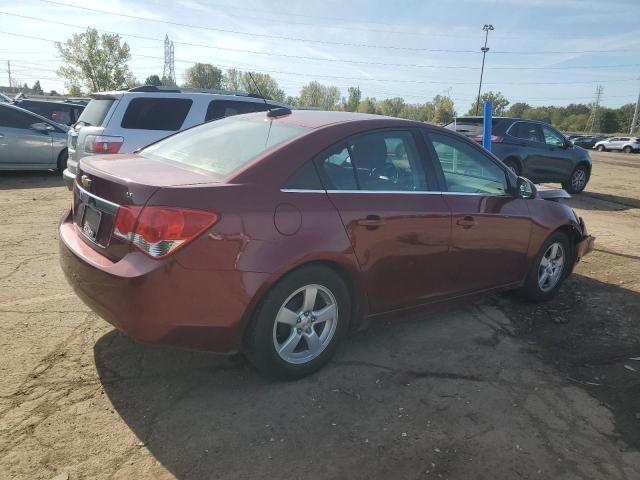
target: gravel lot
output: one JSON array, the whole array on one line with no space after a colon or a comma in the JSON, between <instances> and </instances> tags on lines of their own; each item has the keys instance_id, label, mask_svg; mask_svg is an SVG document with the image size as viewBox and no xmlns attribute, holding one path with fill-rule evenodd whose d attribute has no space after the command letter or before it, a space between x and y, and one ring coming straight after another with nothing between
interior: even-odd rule
<instances>
[{"instance_id":1,"label":"gravel lot","mask_svg":"<svg viewBox=\"0 0 640 480\"><path fill-rule=\"evenodd\" d=\"M309 478L640 479L640 208L640 155L594 153L594 174L586 192L569 201L597 237L596 251L585 259L554 302L538 306L522 303L512 295L493 296L474 304L451 306L423 315L401 318L350 337L333 362L318 374L294 383L274 383L262 377L240 358L141 345L118 333L79 302L67 285L58 266L57 221L71 200L58 175L51 173L0 173L0 316L2 328L0 356L0 479L94 479Z\"/></svg>"}]
</instances>

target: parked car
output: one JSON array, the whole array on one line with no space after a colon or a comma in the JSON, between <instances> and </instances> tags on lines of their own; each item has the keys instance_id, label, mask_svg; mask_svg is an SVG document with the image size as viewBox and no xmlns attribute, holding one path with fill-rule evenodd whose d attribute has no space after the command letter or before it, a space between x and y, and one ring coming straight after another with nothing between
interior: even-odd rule
<instances>
[{"instance_id":1,"label":"parked car","mask_svg":"<svg viewBox=\"0 0 640 480\"><path fill-rule=\"evenodd\" d=\"M15 105L42 116L57 123L69 126L78 121L81 114L85 107L83 105L62 101L50 101L22 98L13 102Z\"/></svg>"},{"instance_id":2,"label":"parked car","mask_svg":"<svg viewBox=\"0 0 640 480\"><path fill-rule=\"evenodd\" d=\"M640 150L640 138L636 137L612 137L607 139L599 141L595 144L594 148L600 151L618 150L627 153L638 153Z\"/></svg>"},{"instance_id":3,"label":"parked car","mask_svg":"<svg viewBox=\"0 0 640 480\"><path fill-rule=\"evenodd\" d=\"M581 136L570 140L574 145L586 149L592 149L596 143L602 139L602 137L586 136Z\"/></svg>"},{"instance_id":4,"label":"parked car","mask_svg":"<svg viewBox=\"0 0 640 480\"><path fill-rule=\"evenodd\" d=\"M57 169L61 171L65 169L67 158L67 127L51 121L41 116L7 103L0 103L0 170L38 170Z\"/></svg>"},{"instance_id":5,"label":"parked car","mask_svg":"<svg viewBox=\"0 0 640 480\"><path fill-rule=\"evenodd\" d=\"M212 90L202 90L167 87L144 86L125 91L104 92L92 95L92 99L77 122L69 132L68 142L69 154L68 167L63 176L67 186L70 190L76 173L78 159L85 156L102 154L129 153L183 129L208 121L232 115L266 110L270 107L282 107L286 105L270 100L266 103L261 97L244 93L237 93Z\"/></svg>"},{"instance_id":6,"label":"parked car","mask_svg":"<svg viewBox=\"0 0 640 480\"><path fill-rule=\"evenodd\" d=\"M62 269L79 297L104 319L138 340L228 352L244 351L258 368L278 377L293 378L311 373L328 361L349 329L362 328L371 319L469 295L516 288L536 302L552 297L578 260L594 247L583 221L568 207L556 200L569 195L561 189L545 190L516 175L480 145L448 130L419 122L362 114L281 109L226 118L197 126L157 142L134 154L84 157L79 164L72 208L59 226Z\"/></svg>"},{"instance_id":7,"label":"parked car","mask_svg":"<svg viewBox=\"0 0 640 480\"><path fill-rule=\"evenodd\" d=\"M592 161L588 152L580 147L575 146L560 133L549 125L542 122L503 117L497 117L492 120L492 152L518 175L522 175L537 183L548 182L559 182L568 193L579 193L585 188L590 178ZM446 127L457 131L477 141L482 142L483 117L458 117Z\"/></svg>"}]
</instances>

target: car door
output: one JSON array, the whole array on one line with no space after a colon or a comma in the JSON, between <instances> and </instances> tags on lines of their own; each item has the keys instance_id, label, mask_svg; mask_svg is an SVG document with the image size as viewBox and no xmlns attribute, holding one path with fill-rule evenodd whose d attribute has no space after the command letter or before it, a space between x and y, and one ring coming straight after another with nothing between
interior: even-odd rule
<instances>
[{"instance_id":1,"label":"car door","mask_svg":"<svg viewBox=\"0 0 640 480\"><path fill-rule=\"evenodd\" d=\"M539 124L534 122L521 121L517 121L506 131L509 138L509 143L515 143L520 147L519 150L523 163L522 175L535 181L543 178L544 171L545 157L547 148L544 142L542 131Z\"/></svg>"},{"instance_id":2,"label":"car door","mask_svg":"<svg viewBox=\"0 0 640 480\"><path fill-rule=\"evenodd\" d=\"M502 165L479 146L456 136L441 132L431 131L425 134L430 146L433 157L440 168L443 196L452 213L452 232L449 259L451 279L456 292L461 294L499 286L515 284L524 278L527 265L526 259L531 229L530 215L526 201L510 193L510 176Z\"/></svg>"},{"instance_id":3,"label":"car door","mask_svg":"<svg viewBox=\"0 0 640 480\"><path fill-rule=\"evenodd\" d=\"M449 268L447 260L451 230L450 211L439 190L433 166L424 162L425 147L417 132L409 129L375 131L355 136L318 157L316 163L329 197L340 215L360 266L366 286L371 313L378 313L427 302L446 293L451 288L447 281Z\"/></svg>"},{"instance_id":4,"label":"car door","mask_svg":"<svg viewBox=\"0 0 640 480\"><path fill-rule=\"evenodd\" d=\"M544 165L545 171L543 175L545 179L551 180L564 181L569 177L573 170L573 161L574 145L566 141L563 135L547 125L541 125L543 137L547 148Z\"/></svg>"},{"instance_id":5,"label":"car door","mask_svg":"<svg viewBox=\"0 0 640 480\"><path fill-rule=\"evenodd\" d=\"M30 125L43 122L40 118L18 109L7 106L0 106L0 167L16 169L23 168L51 168L55 163L52 150L52 140L49 132L35 131Z\"/></svg>"}]
</instances>

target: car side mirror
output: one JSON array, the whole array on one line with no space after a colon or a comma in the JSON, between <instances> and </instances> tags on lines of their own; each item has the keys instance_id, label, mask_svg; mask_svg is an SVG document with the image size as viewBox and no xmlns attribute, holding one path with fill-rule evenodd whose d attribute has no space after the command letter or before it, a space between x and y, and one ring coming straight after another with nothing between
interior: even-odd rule
<instances>
[{"instance_id":1,"label":"car side mirror","mask_svg":"<svg viewBox=\"0 0 640 480\"><path fill-rule=\"evenodd\" d=\"M42 122L38 122L31 125L30 128L36 131L43 133L48 133L54 130L54 127L46 123Z\"/></svg>"},{"instance_id":2,"label":"car side mirror","mask_svg":"<svg viewBox=\"0 0 640 480\"><path fill-rule=\"evenodd\" d=\"M529 180L523 177L518 177L516 183L516 194L519 198L528 199L533 197L534 192L532 184Z\"/></svg>"}]
</instances>

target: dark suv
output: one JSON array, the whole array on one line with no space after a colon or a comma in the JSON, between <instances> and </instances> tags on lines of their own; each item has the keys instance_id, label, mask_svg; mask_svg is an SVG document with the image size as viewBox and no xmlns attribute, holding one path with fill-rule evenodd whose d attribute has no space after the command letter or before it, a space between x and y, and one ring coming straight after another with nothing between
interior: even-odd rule
<instances>
[{"instance_id":1,"label":"dark suv","mask_svg":"<svg viewBox=\"0 0 640 480\"><path fill-rule=\"evenodd\" d=\"M565 190L571 193L579 193L585 188L590 176L592 163L589 153L584 149L571 143L559 132L547 124L537 121L503 117L495 117L492 121L491 137L492 145L492 152L518 175L524 176L537 183L548 182L559 182ZM457 117L447 127L481 143L484 122L482 117Z\"/></svg>"},{"instance_id":2,"label":"dark suv","mask_svg":"<svg viewBox=\"0 0 640 480\"><path fill-rule=\"evenodd\" d=\"M57 123L69 126L77 122L85 106L81 104L64 101L53 101L29 99L22 98L14 101L13 104L49 119Z\"/></svg>"}]
</instances>

